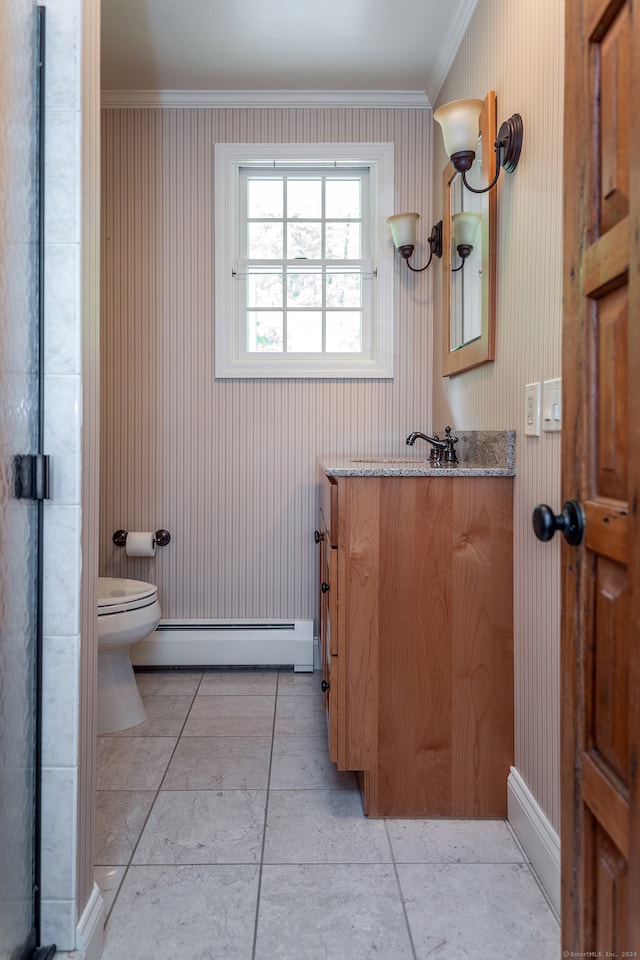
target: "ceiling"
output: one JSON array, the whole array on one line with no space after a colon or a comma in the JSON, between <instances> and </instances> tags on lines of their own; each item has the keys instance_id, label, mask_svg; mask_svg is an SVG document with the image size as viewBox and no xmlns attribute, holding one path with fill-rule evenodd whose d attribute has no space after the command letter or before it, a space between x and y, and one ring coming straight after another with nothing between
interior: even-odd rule
<instances>
[{"instance_id":1,"label":"ceiling","mask_svg":"<svg viewBox=\"0 0 640 960\"><path fill-rule=\"evenodd\" d=\"M434 103L478 0L102 0L102 86L104 91L421 91Z\"/></svg>"}]
</instances>

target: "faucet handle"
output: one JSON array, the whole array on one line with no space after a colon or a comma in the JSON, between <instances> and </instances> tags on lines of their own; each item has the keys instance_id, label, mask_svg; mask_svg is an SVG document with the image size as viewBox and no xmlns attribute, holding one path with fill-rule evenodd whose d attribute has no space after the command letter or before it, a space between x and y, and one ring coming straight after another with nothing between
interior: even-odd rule
<instances>
[{"instance_id":1,"label":"faucet handle","mask_svg":"<svg viewBox=\"0 0 640 960\"><path fill-rule=\"evenodd\" d=\"M451 427L447 426L445 429L445 438L446 448L442 455L442 460L451 463L457 463L458 459L455 453L454 444L457 443L459 438L451 436Z\"/></svg>"}]
</instances>

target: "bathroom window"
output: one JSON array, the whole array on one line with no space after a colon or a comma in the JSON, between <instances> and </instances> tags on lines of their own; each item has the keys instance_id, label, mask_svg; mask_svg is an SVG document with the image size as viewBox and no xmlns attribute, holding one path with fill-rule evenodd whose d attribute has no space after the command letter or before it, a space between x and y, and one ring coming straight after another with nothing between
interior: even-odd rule
<instances>
[{"instance_id":1,"label":"bathroom window","mask_svg":"<svg viewBox=\"0 0 640 960\"><path fill-rule=\"evenodd\" d=\"M393 148L391 144L347 144L261 145L217 144L215 150L215 322L215 377L391 377L393 373L393 246L388 241L385 220L393 209Z\"/></svg>"}]
</instances>

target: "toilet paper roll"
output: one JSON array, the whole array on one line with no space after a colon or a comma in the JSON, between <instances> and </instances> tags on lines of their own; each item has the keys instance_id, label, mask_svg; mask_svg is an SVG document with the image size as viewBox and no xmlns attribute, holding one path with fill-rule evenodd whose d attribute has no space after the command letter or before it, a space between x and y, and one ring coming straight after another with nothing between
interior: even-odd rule
<instances>
[{"instance_id":1,"label":"toilet paper roll","mask_svg":"<svg viewBox=\"0 0 640 960\"><path fill-rule=\"evenodd\" d=\"M126 555L132 557L154 557L156 551L155 536L155 532L128 532L125 545Z\"/></svg>"}]
</instances>

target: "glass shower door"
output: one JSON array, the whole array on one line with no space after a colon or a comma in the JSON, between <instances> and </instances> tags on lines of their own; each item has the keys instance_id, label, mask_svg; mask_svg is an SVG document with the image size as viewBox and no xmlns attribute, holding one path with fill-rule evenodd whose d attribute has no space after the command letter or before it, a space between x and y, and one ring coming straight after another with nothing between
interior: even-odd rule
<instances>
[{"instance_id":1,"label":"glass shower door","mask_svg":"<svg viewBox=\"0 0 640 960\"><path fill-rule=\"evenodd\" d=\"M42 499L46 494L46 459L40 456L41 430L40 317L41 305L40 100L40 13L31 0L2 0L2 27L0 35L0 960L18 960L38 954L38 845L39 748L38 693L39 653L41 645L41 581L40 556Z\"/></svg>"}]
</instances>

